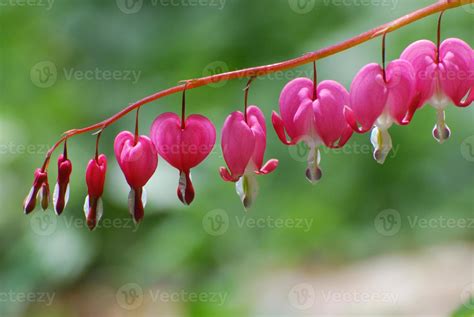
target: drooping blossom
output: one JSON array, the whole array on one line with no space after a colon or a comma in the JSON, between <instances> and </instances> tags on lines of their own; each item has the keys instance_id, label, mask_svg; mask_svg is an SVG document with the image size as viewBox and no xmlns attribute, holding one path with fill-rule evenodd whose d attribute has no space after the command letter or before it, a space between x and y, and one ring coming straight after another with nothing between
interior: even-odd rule
<instances>
[{"instance_id":1,"label":"drooping blossom","mask_svg":"<svg viewBox=\"0 0 474 317\"><path fill-rule=\"evenodd\" d=\"M453 104L459 107L468 107L474 100L474 54L472 48L465 42L459 39L451 38L442 42L439 48L432 42L427 40L421 40L412 44L401 54L401 58L410 62L413 66L416 73L417 85L417 107L422 107L426 102L436 109L437 113L437 122L433 130L433 136L441 143L450 137L451 132L445 121L445 110L449 104Z\"/></svg>"},{"instance_id":2,"label":"drooping blossom","mask_svg":"<svg viewBox=\"0 0 474 317\"><path fill-rule=\"evenodd\" d=\"M262 175L271 173L278 167L278 160L272 159L263 165L263 163L266 146L266 125L264 116L261 110L256 106L249 106L246 111L246 117L242 112L238 111L231 113L226 119L222 131L221 145L224 158L228 167L220 167L220 174L223 180L229 182L235 182L237 191L245 208L249 208L255 199L258 192L258 185L255 175Z\"/></svg>"},{"instance_id":3,"label":"drooping blossom","mask_svg":"<svg viewBox=\"0 0 474 317\"><path fill-rule=\"evenodd\" d=\"M313 81L307 78L296 78L288 83L281 92L279 103L281 117L273 111L272 122L275 130L280 140L287 145L295 145L303 141L309 148L309 154L307 160L306 176L311 183L315 183L320 180L322 173L319 167L321 158L319 148L322 144L332 149L344 146L354 132L344 119L343 108L349 104L349 93L342 85L334 81L322 81L316 88ZM288 134L290 140L286 139Z\"/></svg>"},{"instance_id":4,"label":"drooping blossom","mask_svg":"<svg viewBox=\"0 0 474 317\"><path fill-rule=\"evenodd\" d=\"M69 185L70 176L72 171L72 165L71 161L67 157L67 153L65 149L65 152L59 156L58 161L58 171L57 182L54 189L53 198L54 209L56 214L61 215L69 199L70 186Z\"/></svg>"},{"instance_id":5,"label":"drooping blossom","mask_svg":"<svg viewBox=\"0 0 474 317\"><path fill-rule=\"evenodd\" d=\"M150 135L159 155L167 161L171 165L179 170L179 184L177 190L178 197L184 204L189 205L193 201L195 194L191 178L190 170L198 165L207 157L214 147L216 139L216 131L214 126L210 120L203 116L199 115L192 115L188 116L183 125L181 117L174 113L164 113L156 118L152 125Z\"/></svg>"},{"instance_id":6,"label":"drooping blossom","mask_svg":"<svg viewBox=\"0 0 474 317\"><path fill-rule=\"evenodd\" d=\"M23 207L25 214L29 214L35 209L36 205L37 199L39 199L42 209L46 211L49 205L50 193L47 171L40 168L37 168L34 174L34 181L29 193L24 201Z\"/></svg>"},{"instance_id":7,"label":"drooping blossom","mask_svg":"<svg viewBox=\"0 0 474 317\"><path fill-rule=\"evenodd\" d=\"M382 165L392 148L392 140L388 130L393 124L404 125L408 124L411 120L416 109L413 105L416 88L416 81L414 69L411 64L404 60L399 59L391 62L387 67L385 71L380 65L373 63L367 65L361 69L352 82L350 93L350 105L345 108L345 114L347 121L357 133L364 133L372 129L371 140L374 147L374 159Z\"/></svg>"},{"instance_id":8,"label":"drooping blossom","mask_svg":"<svg viewBox=\"0 0 474 317\"><path fill-rule=\"evenodd\" d=\"M116 136L114 146L115 155L121 169L131 189L129 196L129 210L133 218L136 223L140 222L144 216L144 208L146 204L146 192L143 188L154 173L158 164L158 158L155 147L147 136L136 136L128 131L123 131Z\"/></svg>"},{"instance_id":9,"label":"drooping blossom","mask_svg":"<svg viewBox=\"0 0 474 317\"><path fill-rule=\"evenodd\" d=\"M103 214L103 205L101 197L103 193L107 167L107 160L106 155L102 154L97 157L89 161L86 170L86 182L88 190L88 194L85 199L84 207L84 211L88 227L92 231L96 226L100 220Z\"/></svg>"}]
</instances>

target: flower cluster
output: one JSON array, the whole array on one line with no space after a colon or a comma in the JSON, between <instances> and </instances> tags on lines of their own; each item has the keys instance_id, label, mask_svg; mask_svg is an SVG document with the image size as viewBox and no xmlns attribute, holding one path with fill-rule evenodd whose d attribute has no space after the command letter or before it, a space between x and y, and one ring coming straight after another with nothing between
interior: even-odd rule
<instances>
[{"instance_id":1,"label":"flower cluster","mask_svg":"<svg viewBox=\"0 0 474 317\"><path fill-rule=\"evenodd\" d=\"M280 114L273 112L271 119L276 134L283 144L291 146L303 141L310 149L307 161L306 177L313 184L322 178L320 147L339 148L346 144L353 134L371 132L370 140L374 147L374 159L382 165L393 147L389 130L394 123L401 126L410 124L416 111L428 103L437 110L437 121L432 135L441 143L448 139L451 133L445 121L445 110L450 103L460 107L468 107L474 100L474 52L468 44L459 39L448 39L438 45L426 40L413 43L395 60L386 66L373 63L364 66L354 78L349 91L337 82L328 80L318 83L314 64L315 78L297 78L289 82L282 90L279 101ZM216 129L209 119L200 115L185 116L185 86L183 97L183 108L181 117L174 113L165 113L158 116L152 124L149 137L138 133L138 110L135 133L124 131L118 134L114 143L115 157L130 187L129 201L129 211L136 223L143 219L146 202L145 186L156 170L159 156L179 171L177 194L180 201L186 205L190 205L196 196L191 176L191 169L195 168L209 156L216 142ZM221 135L222 154L228 167L220 167L220 175L224 181L235 183L237 192L245 208L250 208L258 192L257 175L269 174L277 168L279 160L271 159L264 164L267 133L265 116L258 106L247 106L248 91L253 77L245 90L245 112L232 112L225 120ZM103 193L107 163L107 157L99 153L96 147L96 156L89 162L86 172L86 182L88 189L84 210L89 228L94 229L103 214L101 197ZM59 216L67 204L69 193L69 181L72 170L65 143L64 153L58 158L58 175L53 197L55 211ZM46 161L44 166L36 171L33 185L24 203L25 214L33 211L38 198L43 209L47 209L49 200L49 188Z\"/></svg>"}]
</instances>

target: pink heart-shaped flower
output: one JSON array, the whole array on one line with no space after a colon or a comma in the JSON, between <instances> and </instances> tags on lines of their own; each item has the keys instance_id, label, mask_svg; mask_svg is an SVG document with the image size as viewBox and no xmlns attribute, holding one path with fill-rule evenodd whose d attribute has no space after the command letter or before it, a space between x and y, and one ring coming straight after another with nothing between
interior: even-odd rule
<instances>
[{"instance_id":1,"label":"pink heart-shaped flower","mask_svg":"<svg viewBox=\"0 0 474 317\"><path fill-rule=\"evenodd\" d=\"M214 126L208 118L200 115L189 115L182 126L181 118L176 113L164 113L156 118L152 125L150 134L153 143L157 150L158 154L166 160L171 165L180 171L180 181L177 192L180 200L184 203L189 205L192 201L194 197L194 191L190 176L190 170L200 164L210 153L215 145L216 137L216 131Z\"/></svg>"},{"instance_id":2,"label":"pink heart-shaped flower","mask_svg":"<svg viewBox=\"0 0 474 317\"><path fill-rule=\"evenodd\" d=\"M142 220L144 216L144 208L146 204L146 197L143 188L155 172L158 164L158 158L155 147L147 136L136 136L128 131L123 131L115 138L114 145L115 155L121 169L131 189L129 196L129 210L136 223Z\"/></svg>"}]
</instances>

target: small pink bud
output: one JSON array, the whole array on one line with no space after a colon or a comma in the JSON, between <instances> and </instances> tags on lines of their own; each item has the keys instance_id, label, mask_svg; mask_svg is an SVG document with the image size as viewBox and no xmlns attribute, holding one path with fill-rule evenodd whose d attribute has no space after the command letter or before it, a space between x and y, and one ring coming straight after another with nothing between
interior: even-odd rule
<instances>
[{"instance_id":1,"label":"small pink bud","mask_svg":"<svg viewBox=\"0 0 474 317\"><path fill-rule=\"evenodd\" d=\"M49 196L49 188L47 172L42 170L41 168L37 168L34 174L34 180L33 185L24 201L24 205L23 206L25 214L29 214L34 210L36 206L36 201L38 197L42 207L44 211L48 208Z\"/></svg>"},{"instance_id":2,"label":"small pink bud","mask_svg":"<svg viewBox=\"0 0 474 317\"><path fill-rule=\"evenodd\" d=\"M70 177L72 170L72 165L69 159L63 154L61 154L58 159L58 175L57 182L55 186L53 197L54 209L57 215L60 215L63 211L69 199L69 185Z\"/></svg>"},{"instance_id":3,"label":"small pink bud","mask_svg":"<svg viewBox=\"0 0 474 317\"><path fill-rule=\"evenodd\" d=\"M146 204L146 194L143 189L145 185L153 175L158 165L158 157L154 146L150 139L146 136L139 136L135 137L131 132L123 131L115 138L114 147L115 155L121 169L131 189L129 197L129 210L136 224L141 221L144 215L144 208Z\"/></svg>"},{"instance_id":4,"label":"small pink bud","mask_svg":"<svg viewBox=\"0 0 474 317\"><path fill-rule=\"evenodd\" d=\"M88 164L86 170L86 182L88 189L88 194L85 200L84 207L84 211L88 227L92 231L100 220L103 214L103 206L101 197L103 193L107 167L107 157L102 153L97 159L91 159Z\"/></svg>"}]
</instances>

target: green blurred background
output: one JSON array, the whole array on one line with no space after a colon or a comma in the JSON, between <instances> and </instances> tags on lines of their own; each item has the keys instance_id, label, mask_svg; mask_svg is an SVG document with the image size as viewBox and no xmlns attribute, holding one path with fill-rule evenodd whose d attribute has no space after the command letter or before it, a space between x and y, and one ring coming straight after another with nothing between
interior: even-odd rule
<instances>
[{"instance_id":1,"label":"green blurred background","mask_svg":"<svg viewBox=\"0 0 474 317\"><path fill-rule=\"evenodd\" d=\"M20 204L31 186L33 171L42 163L46 150L65 130L86 126L106 118L132 102L184 80L218 72L277 62L338 42L434 2L429 0L345 1L239 0L142 0L33 1L23 6L20 0L1 1L0 10L0 199L2 206L0 221L0 316L306 316L311 315L444 316L458 309L459 316L473 316L474 302L466 302L474 290L474 180L474 110L450 107L446 114L453 138L441 146L430 136L436 113L429 106L418 112L411 126L390 129L396 150L383 167L373 162L368 135L355 135L344 151L322 151L323 180L315 187L305 181L305 148L288 148L279 142L269 122L266 158L278 158L281 164L274 174L259 177L260 193L253 209L245 214L232 184L222 182L217 171L224 164L218 143L210 158L192 172L197 195L192 207L181 207L176 196L178 173L161 159L156 173L148 185L148 203L144 222L138 228L130 221L127 209L128 188L113 156L113 139L120 130L133 129L133 116L129 116L104 131L100 149L110 158L104 199L105 213L99 228L91 234L85 225L82 207L86 193L85 166L94 153L95 138L90 134L73 138L68 144L73 166L70 201L66 211L58 219L52 210L24 216ZM196 89L188 93L188 112L205 114L214 122L219 132L228 113L242 108L245 79ZM375 40L319 62L319 79L336 79L348 87L354 75L366 63L380 61L380 39ZM260 105L268 120L278 106L279 91L293 77L311 76L311 65L255 80L250 93L250 103ZM432 16L387 36L387 57L394 60L409 43L424 38L434 40L437 16ZM474 6L449 10L443 24L443 37L460 37L473 46ZM180 95L173 95L148 105L141 110L141 131L146 134L153 119L163 111L180 111ZM53 188L56 176L56 153L50 167L50 183ZM104 78L104 71L116 72L115 79ZM81 72L93 71L91 78L81 78Z\"/></svg>"}]
</instances>

